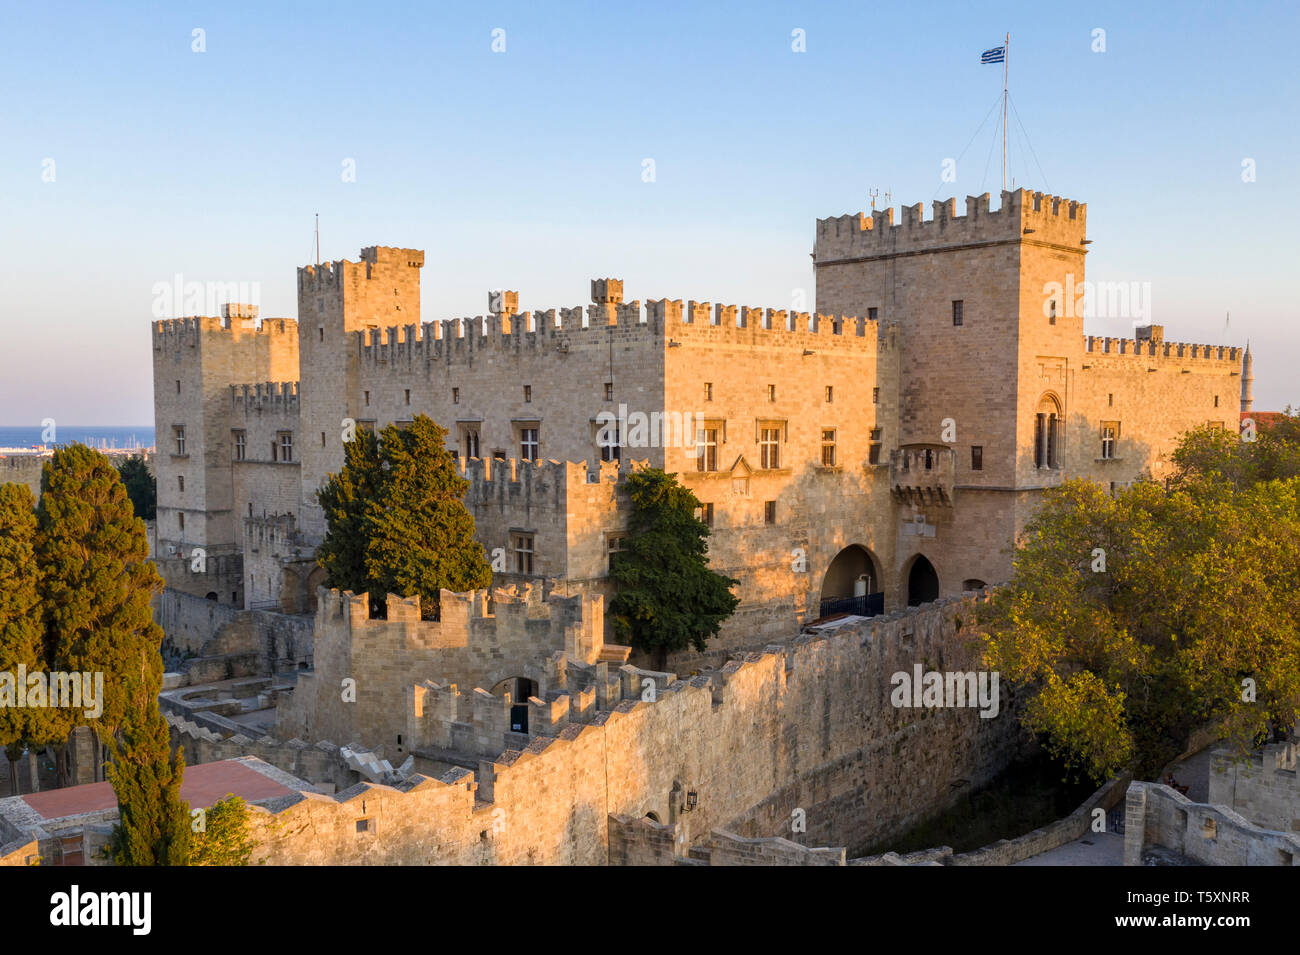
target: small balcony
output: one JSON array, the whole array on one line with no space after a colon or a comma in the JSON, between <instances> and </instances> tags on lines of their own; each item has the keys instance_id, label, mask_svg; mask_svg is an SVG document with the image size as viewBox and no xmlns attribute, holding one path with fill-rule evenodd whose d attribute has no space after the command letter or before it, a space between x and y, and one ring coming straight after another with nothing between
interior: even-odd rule
<instances>
[{"instance_id":1,"label":"small balcony","mask_svg":"<svg viewBox=\"0 0 1300 955\"><path fill-rule=\"evenodd\" d=\"M890 486L892 498L901 503L919 506L941 505L952 506L955 480L955 450L947 445L909 445L890 452Z\"/></svg>"}]
</instances>

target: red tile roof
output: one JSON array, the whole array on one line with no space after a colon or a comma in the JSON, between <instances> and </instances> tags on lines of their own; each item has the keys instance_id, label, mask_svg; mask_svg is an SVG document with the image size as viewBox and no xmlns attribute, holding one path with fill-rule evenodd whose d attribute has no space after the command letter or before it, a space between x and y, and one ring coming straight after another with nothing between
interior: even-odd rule
<instances>
[{"instance_id":1,"label":"red tile roof","mask_svg":"<svg viewBox=\"0 0 1300 955\"><path fill-rule=\"evenodd\" d=\"M230 793L251 801L292 794L293 790L237 761L227 760L185 767L180 796L194 808L209 807ZM24 795L23 800L46 820L101 811L116 807L117 799L108 781Z\"/></svg>"}]
</instances>

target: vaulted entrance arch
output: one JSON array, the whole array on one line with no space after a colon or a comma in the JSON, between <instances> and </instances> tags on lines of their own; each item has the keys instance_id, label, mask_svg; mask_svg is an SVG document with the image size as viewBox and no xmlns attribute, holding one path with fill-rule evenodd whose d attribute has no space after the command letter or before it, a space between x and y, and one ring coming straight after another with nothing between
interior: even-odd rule
<instances>
[{"instance_id":1,"label":"vaulted entrance arch","mask_svg":"<svg viewBox=\"0 0 1300 955\"><path fill-rule=\"evenodd\" d=\"M884 590L878 562L868 549L853 543L841 550L830 563L824 576L821 590L819 618L839 614L854 614L868 617L884 611Z\"/></svg>"},{"instance_id":2,"label":"vaulted entrance arch","mask_svg":"<svg viewBox=\"0 0 1300 955\"><path fill-rule=\"evenodd\" d=\"M914 606L938 599L939 594L939 583L937 573L931 562L923 555L917 555L913 560L907 575L907 606Z\"/></svg>"}]
</instances>

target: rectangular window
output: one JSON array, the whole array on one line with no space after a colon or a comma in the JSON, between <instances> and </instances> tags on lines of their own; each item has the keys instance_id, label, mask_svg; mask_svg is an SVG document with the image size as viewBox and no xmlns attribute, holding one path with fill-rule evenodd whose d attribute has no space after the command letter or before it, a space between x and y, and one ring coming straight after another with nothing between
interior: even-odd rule
<instances>
[{"instance_id":1,"label":"rectangular window","mask_svg":"<svg viewBox=\"0 0 1300 955\"><path fill-rule=\"evenodd\" d=\"M321 447L326 447L326 433L321 431L320 436Z\"/></svg>"},{"instance_id":2,"label":"rectangular window","mask_svg":"<svg viewBox=\"0 0 1300 955\"><path fill-rule=\"evenodd\" d=\"M699 431L699 452L697 456L697 470L704 472L717 472L718 428L706 428Z\"/></svg>"},{"instance_id":3,"label":"rectangular window","mask_svg":"<svg viewBox=\"0 0 1300 955\"><path fill-rule=\"evenodd\" d=\"M872 392L872 400L873 404L879 404L879 387L873 387Z\"/></svg>"},{"instance_id":4,"label":"rectangular window","mask_svg":"<svg viewBox=\"0 0 1300 955\"><path fill-rule=\"evenodd\" d=\"M704 385L704 401L713 401L713 386L711 382L706 382Z\"/></svg>"},{"instance_id":5,"label":"rectangular window","mask_svg":"<svg viewBox=\"0 0 1300 955\"><path fill-rule=\"evenodd\" d=\"M982 454L983 450L982 446L971 446L971 466L972 470L982 470Z\"/></svg>"},{"instance_id":6,"label":"rectangular window","mask_svg":"<svg viewBox=\"0 0 1300 955\"><path fill-rule=\"evenodd\" d=\"M293 437L291 432L278 432L277 437L280 455L280 460L287 463L293 461Z\"/></svg>"},{"instance_id":7,"label":"rectangular window","mask_svg":"<svg viewBox=\"0 0 1300 955\"><path fill-rule=\"evenodd\" d=\"M183 512L177 514L178 520L178 524L179 530L184 531L185 527L185 516Z\"/></svg>"},{"instance_id":8,"label":"rectangular window","mask_svg":"<svg viewBox=\"0 0 1300 955\"><path fill-rule=\"evenodd\" d=\"M836 455L836 431L833 429L823 429L821 432L821 462L824 467L834 467Z\"/></svg>"},{"instance_id":9,"label":"rectangular window","mask_svg":"<svg viewBox=\"0 0 1300 955\"><path fill-rule=\"evenodd\" d=\"M1116 448L1119 431L1119 422L1101 422L1101 458L1109 460L1115 457Z\"/></svg>"},{"instance_id":10,"label":"rectangular window","mask_svg":"<svg viewBox=\"0 0 1300 955\"><path fill-rule=\"evenodd\" d=\"M184 489L184 476L178 476L178 491L183 493Z\"/></svg>"},{"instance_id":11,"label":"rectangular window","mask_svg":"<svg viewBox=\"0 0 1300 955\"><path fill-rule=\"evenodd\" d=\"M318 338L321 343L324 339L323 332L323 327L318 327Z\"/></svg>"},{"instance_id":12,"label":"rectangular window","mask_svg":"<svg viewBox=\"0 0 1300 955\"><path fill-rule=\"evenodd\" d=\"M370 393L368 390L364 392L364 399L365 405L369 406L370 402Z\"/></svg>"},{"instance_id":13,"label":"rectangular window","mask_svg":"<svg viewBox=\"0 0 1300 955\"><path fill-rule=\"evenodd\" d=\"M764 503L764 523L767 525L774 525L776 522L776 501L768 501Z\"/></svg>"},{"instance_id":14,"label":"rectangular window","mask_svg":"<svg viewBox=\"0 0 1300 955\"><path fill-rule=\"evenodd\" d=\"M479 432L476 430L467 430L464 435L465 447L465 458L470 459L479 458Z\"/></svg>"},{"instance_id":15,"label":"rectangular window","mask_svg":"<svg viewBox=\"0 0 1300 955\"><path fill-rule=\"evenodd\" d=\"M183 426L177 426L173 428L175 445L176 449L175 453L178 455L185 455L186 451L185 430Z\"/></svg>"},{"instance_id":16,"label":"rectangular window","mask_svg":"<svg viewBox=\"0 0 1300 955\"><path fill-rule=\"evenodd\" d=\"M459 387L452 387L452 398L453 404L459 404L460 400L460 391Z\"/></svg>"},{"instance_id":17,"label":"rectangular window","mask_svg":"<svg viewBox=\"0 0 1300 955\"><path fill-rule=\"evenodd\" d=\"M1108 406L1113 406L1114 402L1113 399L1114 397L1112 392L1108 396Z\"/></svg>"},{"instance_id":18,"label":"rectangular window","mask_svg":"<svg viewBox=\"0 0 1300 955\"><path fill-rule=\"evenodd\" d=\"M696 519L701 521L709 527L713 526L714 509L712 503L705 503L695 509L695 515Z\"/></svg>"},{"instance_id":19,"label":"rectangular window","mask_svg":"<svg viewBox=\"0 0 1300 955\"><path fill-rule=\"evenodd\" d=\"M768 399L769 402L775 402L776 398L776 386L770 383L767 387Z\"/></svg>"},{"instance_id":20,"label":"rectangular window","mask_svg":"<svg viewBox=\"0 0 1300 955\"><path fill-rule=\"evenodd\" d=\"M540 451L539 428L523 428L520 433L521 459L527 461L539 461Z\"/></svg>"},{"instance_id":21,"label":"rectangular window","mask_svg":"<svg viewBox=\"0 0 1300 955\"><path fill-rule=\"evenodd\" d=\"M621 536L610 535L607 540L607 566L609 570L613 569L615 559L615 555L622 552L623 548L624 538Z\"/></svg>"},{"instance_id":22,"label":"rectangular window","mask_svg":"<svg viewBox=\"0 0 1300 955\"><path fill-rule=\"evenodd\" d=\"M878 316L878 308L874 307L868 307L868 320L873 322L877 320Z\"/></svg>"},{"instance_id":23,"label":"rectangular window","mask_svg":"<svg viewBox=\"0 0 1300 955\"><path fill-rule=\"evenodd\" d=\"M532 389L531 385L523 385L524 397L525 403L531 403L532 399Z\"/></svg>"},{"instance_id":24,"label":"rectangular window","mask_svg":"<svg viewBox=\"0 0 1300 955\"><path fill-rule=\"evenodd\" d=\"M612 401L614 397L614 386L613 382L606 382L604 385L604 399L607 401Z\"/></svg>"},{"instance_id":25,"label":"rectangular window","mask_svg":"<svg viewBox=\"0 0 1300 955\"><path fill-rule=\"evenodd\" d=\"M180 380L175 380L176 388L176 393L180 395L181 389L181 384Z\"/></svg>"},{"instance_id":26,"label":"rectangular window","mask_svg":"<svg viewBox=\"0 0 1300 955\"><path fill-rule=\"evenodd\" d=\"M410 405L411 401L410 400L410 389L405 389L404 394L404 400L406 405Z\"/></svg>"},{"instance_id":27,"label":"rectangular window","mask_svg":"<svg viewBox=\"0 0 1300 955\"><path fill-rule=\"evenodd\" d=\"M532 574L534 565L533 561L534 553L534 536L530 534L513 534L512 543L515 559L515 572L522 574Z\"/></svg>"},{"instance_id":28,"label":"rectangular window","mask_svg":"<svg viewBox=\"0 0 1300 955\"><path fill-rule=\"evenodd\" d=\"M869 448L868 463L874 465L880 464L882 441L881 437L882 433L882 429L878 428L870 429L870 443Z\"/></svg>"},{"instance_id":29,"label":"rectangular window","mask_svg":"<svg viewBox=\"0 0 1300 955\"><path fill-rule=\"evenodd\" d=\"M1214 406L1215 408L1219 407L1219 396L1215 394L1214 399Z\"/></svg>"},{"instance_id":30,"label":"rectangular window","mask_svg":"<svg viewBox=\"0 0 1300 955\"><path fill-rule=\"evenodd\" d=\"M762 428L760 432L759 448L760 452L760 469L778 469L780 465L779 447L780 443L780 428Z\"/></svg>"},{"instance_id":31,"label":"rectangular window","mask_svg":"<svg viewBox=\"0 0 1300 955\"><path fill-rule=\"evenodd\" d=\"M1055 299L1051 299L1049 303L1050 310L1049 313L1049 324L1054 325L1056 324L1057 310L1057 304Z\"/></svg>"},{"instance_id":32,"label":"rectangular window","mask_svg":"<svg viewBox=\"0 0 1300 955\"><path fill-rule=\"evenodd\" d=\"M233 431L233 438L234 460L238 461L242 461L246 459L246 432L243 430L237 430Z\"/></svg>"},{"instance_id":33,"label":"rectangular window","mask_svg":"<svg viewBox=\"0 0 1300 955\"><path fill-rule=\"evenodd\" d=\"M963 326L963 300L952 300L952 322L953 326Z\"/></svg>"},{"instance_id":34,"label":"rectangular window","mask_svg":"<svg viewBox=\"0 0 1300 955\"><path fill-rule=\"evenodd\" d=\"M827 385L825 388L825 400L828 404L833 402L833 386Z\"/></svg>"},{"instance_id":35,"label":"rectangular window","mask_svg":"<svg viewBox=\"0 0 1300 955\"><path fill-rule=\"evenodd\" d=\"M598 440L601 462L619 461L621 456L621 440L620 427L618 423L601 426L598 430Z\"/></svg>"}]
</instances>

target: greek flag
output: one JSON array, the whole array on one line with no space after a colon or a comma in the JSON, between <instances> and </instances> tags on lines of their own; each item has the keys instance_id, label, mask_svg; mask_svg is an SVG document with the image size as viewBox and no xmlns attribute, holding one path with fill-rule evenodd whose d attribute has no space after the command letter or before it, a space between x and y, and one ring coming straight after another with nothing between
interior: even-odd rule
<instances>
[{"instance_id":1,"label":"greek flag","mask_svg":"<svg viewBox=\"0 0 1300 955\"><path fill-rule=\"evenodd\" d=\"M1005 46L984 51L981 56L981 64L996 64L1005 62Z\"/></svg>"}]
</instances>

